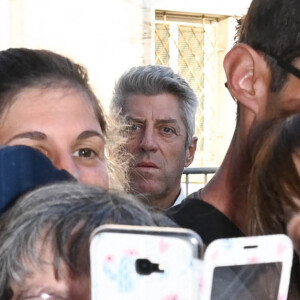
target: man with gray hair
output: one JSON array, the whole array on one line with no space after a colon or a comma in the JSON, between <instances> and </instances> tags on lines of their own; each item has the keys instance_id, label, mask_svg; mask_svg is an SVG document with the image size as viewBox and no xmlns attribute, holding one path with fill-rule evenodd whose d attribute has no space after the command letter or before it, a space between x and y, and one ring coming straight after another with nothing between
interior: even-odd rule
<instances>
[{"instance_id":1,"label":"man with gray hair","mask_svg":"<svg viewBox=\"0 0 300 300\"><path fill-rule=\"evenodd\" d=\"M133 156L129 172L129 192L135 195L140 199L161 210L166 209L181 202L185 196L181 190L181 177L184 167L188 167L193 161L197 143L197 137L193 137L195 129L195 116L198 104L197 97L186 81L179 75L174 73L171 68L157 65L132 67L128 72L124 73L116 84L111 106L112 110L120 114L126 125L126 134L128 138L126 149Z\"/></svg>"}]
</instances>

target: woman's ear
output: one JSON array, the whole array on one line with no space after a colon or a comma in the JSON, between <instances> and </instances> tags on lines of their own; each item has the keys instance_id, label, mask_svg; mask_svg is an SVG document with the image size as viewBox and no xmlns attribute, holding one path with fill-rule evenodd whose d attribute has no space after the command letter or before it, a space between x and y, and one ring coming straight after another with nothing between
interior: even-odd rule
<instances>
[{"instance_id":1,"label":"woman's ear","mask_svg":"<svg viewBox=\"0 0 300 300\"><path fill-rule=\"evenodd\" d=\"M258 115L264 104L266 104L270 81L270 71L268 66L262 55L249 46L241 43L232 48L225 57L224 62L224 68L227 78L227 85L232 96L242 105L246 107L256 115ZM261 100L265 97L265 101Z\"/></svg>"}]
</instances>

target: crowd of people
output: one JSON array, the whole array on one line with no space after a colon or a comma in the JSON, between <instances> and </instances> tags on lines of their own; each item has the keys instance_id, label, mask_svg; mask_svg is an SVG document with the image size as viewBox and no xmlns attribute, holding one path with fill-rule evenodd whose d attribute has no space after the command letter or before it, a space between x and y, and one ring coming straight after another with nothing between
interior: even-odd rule
<instances>
[{"instance_id":1,"label":"crowd of people","mask_svg":"<svg viewBox=\"0 0 300 300\"><path fill-rule=\"evenodd\" d=\"M300 252L300 140L297 133L300 128L300 45L299 0L253 0L246 15L242 18L237 28L236 43L223 60L227 80L226 87L237 103L237 120L233 138L223 161L217 172L205 187L185 198L180 186L182 171L192 163L197 145L195 133L196 113L198 102L196 95L185 79L168 67L155 65L133 67L122 75L116 84L111 104L111 115L107 116L89 83L87 70L66 57L46 50L16 48L0 51L0 146L0 212L0 299L13 299L51 299L89 299L90 287L89 244L92 231L101 224L125 224L149 226L179 226L196 231L206 245L219 238L283 233L289 235L293 241L295 251L289 295L289 299L300 299L300 269L298 256Z\"/></svg>"}]
</instances>

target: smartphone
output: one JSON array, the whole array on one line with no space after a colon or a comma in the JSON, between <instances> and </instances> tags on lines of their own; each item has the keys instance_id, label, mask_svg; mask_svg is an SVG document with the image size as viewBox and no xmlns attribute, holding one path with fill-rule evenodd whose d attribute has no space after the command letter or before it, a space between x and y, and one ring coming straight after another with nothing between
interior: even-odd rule
<instances>
[{"instance_id":1,"label":"smartphone","mask_svg":"<svg viewBox=\"0 0 300 300\"><path fill-rule=\"evenodd\" d=\"M204 255L204 267L201 290L202 300L241 300L268 300L287 299L293 255L293 248L291 240L288 236L281 234L269 235L262 236L233 238L216 240L209 244Z\"/></svg>"},{"instance_id":2,"label":"smartphone","mask_svg":"<svg viewBox=\"0 0 300 300\"><path fill-rule=\"evenodd\" d=\"M91 291L93 300L103 299L130 300L199 300L200 294L201 266L201 258L203 251L203 244L201 238L193 231L188 229L161 227L116 225L102 225L93 232L90 245L91 278L92 286Z\"/></svg>"}]
</instances>

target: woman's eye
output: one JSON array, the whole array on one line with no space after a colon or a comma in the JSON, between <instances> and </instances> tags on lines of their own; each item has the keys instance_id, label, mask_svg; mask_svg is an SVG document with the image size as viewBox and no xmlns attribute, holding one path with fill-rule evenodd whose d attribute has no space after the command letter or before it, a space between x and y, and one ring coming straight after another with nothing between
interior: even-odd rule
<instances>
[{"instance_id":1,"label":"woman's eye","mask_svg":"<svg viewBox=\"0 0 300 300\"><path fill-rule=\"evenodd\" d=\"M88 148L83 148L81 149L80 149L74 152L74 156L76 156L82 158L92 158L96 156L96 153L92 150Z\"/></svg>"}]
</instances>

